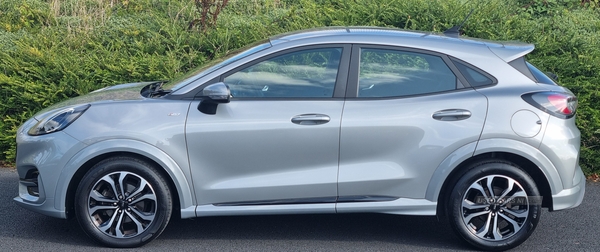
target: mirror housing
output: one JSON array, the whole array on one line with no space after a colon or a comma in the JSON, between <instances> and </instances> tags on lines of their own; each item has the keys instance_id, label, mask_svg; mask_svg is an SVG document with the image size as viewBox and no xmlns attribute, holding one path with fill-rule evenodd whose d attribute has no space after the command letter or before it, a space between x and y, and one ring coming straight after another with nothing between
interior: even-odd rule
<instances>
[{"instance_id":1,"label":"mirror housing","mask_svg":"<svg viewBox=\"0 0 600 252\"><path fill-rule=\"evenodd\" d=\"M212 102L219 103L229 103L231 95L229 87L224 83L223 82L220 82L209 85L202 90L201 94L201 98L211 100Z\"/></svg>"},{"instance_id":2,"label":"mirror housing","mask_svg":"<svg viewBox=\"0 0 600 252\"><path fill-rule=\"evenodd\" d=\"M199 96L202 100L198 106L198 110L206 114L212 115L216 114L217 106L220 103L229 103L230 101L231 95L229 87L223 82L219 82L217 83L211 84L205 87L201 92Z\"/></svg>"}]
</instances>

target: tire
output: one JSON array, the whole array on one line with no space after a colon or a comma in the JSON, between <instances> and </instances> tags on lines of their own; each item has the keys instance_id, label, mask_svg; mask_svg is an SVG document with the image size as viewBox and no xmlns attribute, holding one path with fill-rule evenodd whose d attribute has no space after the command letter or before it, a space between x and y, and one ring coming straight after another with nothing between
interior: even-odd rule
<instances>
[{"instance_id":1,"label":"tire","mask_svg":"<svg viewBox=\"0 0 600 252\"><path fill-rule=\"evenodd\" d=\"M141 160L130 157L112 157L99 162L86 173L78 187L75 197L75 216L85 233L96 241L106 246L124 248L142 246L159 236L168 224L172 211L172 201L169 187L158 171L150 164Z\"/></svg>"},{"instance_id":2,"label":"tire","mask_svg":"<svg viewBox=\"0 0 600 252\"><path fill-rule=\"evenodd\" d=\"M532 233L538 224L541 212L541 198L538 190L532 178L515 164L499 160L489 160L474 164L459 178L452 191L448 200L447 211L450 225L459 236L472 245L480 249L493 251L506 250L513 248L524 242Z\"/></svg>"}]
</instances>

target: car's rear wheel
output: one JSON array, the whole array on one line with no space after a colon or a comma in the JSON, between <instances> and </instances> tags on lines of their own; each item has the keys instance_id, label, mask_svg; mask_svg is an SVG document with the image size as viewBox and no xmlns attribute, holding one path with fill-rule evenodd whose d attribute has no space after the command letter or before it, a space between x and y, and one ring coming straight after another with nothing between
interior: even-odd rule
<instances>
[{"instance_id":1,"label":"car's rear wheel","mask_svg":"<svg viewBox=\"0 0 600 252\"><path fill-rule=\"evenodd\" d=\"M77 189L75 197L75 215L82 228L91 238L104 245L112 247L136 247L148 243L159 235L165 228L170 218L172 210L172 202L169 188L160 174L153 166L144 161L129 157L113 157L97 163L83 178Z\"/></svg>"},{"instance_id":2,"label":"car's rear wheel","mask_svg":"<svg viewBox=\"0 0 600 252\"><path fill-rule=\"evenodd\" d=\"M526 240L537 226L541 212L541 199L538 189L530 176L516 165L508 162L496 160L477 163L471 166L469 170L458 180L453 189L447 205L451 227L465 240L480 249L489 250L506 250L517 246Z\"/></svg>"}]
</instances>

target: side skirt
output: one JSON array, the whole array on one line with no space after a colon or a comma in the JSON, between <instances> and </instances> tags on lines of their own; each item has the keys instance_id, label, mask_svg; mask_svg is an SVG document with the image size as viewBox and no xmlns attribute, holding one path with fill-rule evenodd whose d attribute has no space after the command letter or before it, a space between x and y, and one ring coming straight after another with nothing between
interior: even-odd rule
<instances>
[{"instance_id":1,"label":"side skirt","mask_svg":"<svg viewBox=\"0 0 600 252\"><path fill-rule=\"evenodd\" d=\"M391 201L361 202L343 203L336 203L336 213L383 213L387 214L410 215L432 216L436 215L437 202L433 202L425 199L413 199L402 198Z\"/></svg>"},{"instance_id":2,"label":"side skirt","mask_svg":"<svg viewBox=\"0 0 600 252\"><path fill-rule=\"evenodd\" d=\"M409 199L403 198L392 200L389 198L380 198L386 201L374 201L372 197L368 200L354 200L350 202L343 202L301 203L285 204L286 201L269 202L272 204L259 204L247 202L243 204L239 203L229 203L202 205L196 207L196 217L211 216L255 215L303 214L323 214L346 213L378 213L408 215L435 216L436 212L437 202L433 202L425 199Z\"/></svg>"}]
</instances>

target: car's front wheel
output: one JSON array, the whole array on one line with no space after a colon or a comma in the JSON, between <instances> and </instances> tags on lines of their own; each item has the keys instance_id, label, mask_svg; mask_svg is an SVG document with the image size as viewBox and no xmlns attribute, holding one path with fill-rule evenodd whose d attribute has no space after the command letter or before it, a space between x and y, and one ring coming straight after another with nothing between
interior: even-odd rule
<instances>
[{"instance_id":1,"label":"car's front wheel","mask_svg":"<svg viewBox=\"0 0 600 252\"><path fill-rule=\"evenodd\" d=\"M491 160L482 162L472 165L468 171L458 180L453 189L447 205L451 227L465 240L480 249L489 250L506 250L517 246L526 240L537 226L541 212L541 198L535 183L532 178L515 164L499 160Z\"/></svg>"},{"instance_id":2,"label":"car's front wheel","mask_svg":"<svg viewBox=\"0 0 600 252\"><path fill-rule=\"evenodd\" d=\"M165 228L170 218L172 210L172 200L168 186L157 170L150 163L131 157L113 157L101 161L88 171L79 185L75 197L75 215L82 228L90 237L104 245L112 247L136 247L148 243L159 235Z\"/></svg>"}]
</instances>

